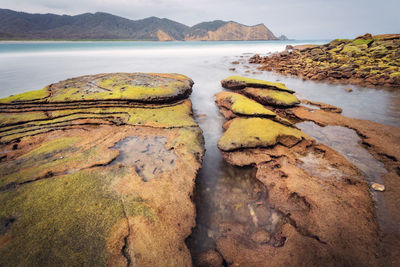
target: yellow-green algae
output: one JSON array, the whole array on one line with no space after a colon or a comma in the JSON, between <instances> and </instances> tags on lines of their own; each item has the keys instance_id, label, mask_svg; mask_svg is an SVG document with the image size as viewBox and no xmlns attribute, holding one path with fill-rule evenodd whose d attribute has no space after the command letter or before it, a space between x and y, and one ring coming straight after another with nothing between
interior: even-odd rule
<instances>
[{"instance_id":1,"label":"yellow-green algae","mask_svg":"<svg viewBox=\"0 0 400 267\"><path fill-rule=\"evenodd\" d=\"M261 118L235 118L231 123L228 128L221 137L218 142L218 147L224 151L229 151L237 149L244 148L266 147L275 145L281 137L290 137L300 141L303 136L302 132L294 128L288 127L269 119Z\"/></svg>"},{"instance_id":2,"label":"yellow-green algae","mask_svg":"<svg viewBox=\"0 0 400 267\"><path fill-rule=\"evenodd\" d=\"M294 93L294 91L286 87L284 83L271 82L257 79L249 78L238 76L231 76L227 78L222 81L234 81L243 84L243 87L264 87L279 90L286 91L292 93Z\"/></svg>"},{"instance_id":3,"label":"yellow-green algae","mask_svg":"<svg viewBox=\"0 0 400 267\"><path fill-rule=\"evenodd\" d=\"M217 94L217 102L221 103L228 102L230 105L230 107L226 106L228 108L234 113L239 115L258 116L267 116L274 117L277 115L273 111L269 110L259 103L240 94L231 92L222 92Z\"/></svg>"},{"instance_id":4,"label":"yellow-green algae","mask_svg":"<svg viewBox=\"0 0 400 267\"><path fill-rule=\"evenodd\" d=\"M46 87L42 89L0 99L0 103L37 102L44 102L49 103L58 102L81 101L110 100L124 100L149 102L154 101L165 101L169 99L189 94L192 86L192 81L186 76L179 74L137 73L117 73L113 74L106 74L100 75L84 76L66 80Z\"/></svg>"},{"instance_id":5,"label":"yellow-green algae","mask_svg":"<svg viewBox=\"0 0 400 267\"><path fill-rule=\"evenodd\" d=\"M155 216L144 200L130 196L128 200L122 205L121 199L111 188L112 182L125 174L116 168L105 171L84 171L51 179L46 179L25 185L15 190L0 192L0 217L2 221L11 219L12 223L3 235L4 242L0 244L0 266L106 266L108 254L106 248L106 241L109 236L113 226L120 220L126 218L124 213L134 216L138 215L147 216Z\"/></svg>"},{"instance_id":6,"label":"yellow-green algae","mask_svg":"<svg viewBox=\"0 0 400 267\"><path fill-rule=\"evenodd\" d=\"M73 124L75 120L82 119L96 119L100 123L107 123L112 120L115 123L121 123L140 126L148 126L164 128L179 127L192 127L197 125L192 116L192 109L189 101L185 101L176 105L156 107L152 106L136 108L113 107L111 108L91 108L79 109L78 105L76 109L71 109L47 111L47 116L42 111L32 112L26 112L27 116L24 116L25 113L14 113L18 116L11 120L9 115L3 116L8 113L0 113L0 123L4 126L0 128L0 141L7 142L25 136L42 131L46 131L45 128L50 129L56 127L67 126ZM13 126L6 126L10 122L13 124L21 123ZM32 118L36 119L33 122L28 120Z\"/></svg>"},{"instance_id":7,"label":"yellow-green algae","mask_svg":"<svg viewBox=\"0 0 400 267\"><path fill-rule=\"evenodd\" d=\"M46 87L40 90L31 91L15 95L0 99L0 103L5 104L16 102L22 102L31 101L29 102L36 101L42 101L49 96L50 92L48 91L48 87Z\"/></svg>"},{"instance_id":8,"label":"yellow-green algae","mask_svg":"<svg viewBox=\"0 0 400 267\"><path fill-rule=\"evenodd\" d=\"M79 146L80 138L74 137L64 137L42 143L41 145L18 158L12 161L0 163L0 172L2 175L0 182L0 188L8 185L21 183L43 177L49 172L56 173L66 165L73 166L78 169L86 167L100 163L108 158L101 154L103 150L98 146L89 147L85 149L83 149Z\"/></svg>"},{"instance_id":9,"label":"yellow-green algae","mask_svg":"<svg viewBox=\"0 0 400 267\"><path fill-rule=\"evenodd\" d=\"M26 122L38 120L42 120L47 118L47 115L42 111L37 111L33 112L28 112L8 113L0 113L0 127L12 124L16 124L22 122Z\"/></svg>"},{"instance_id":10,"label":"yellow-green algae","mask_svg":"<svg viewBox=\"0 0 400 267\"><path fill-rule=\"evenodd\" d=\"M286 92L274 90L266 89L250 88L246 88L244 91L245 94L253 98L262 104L266 105L281 106L285 106L287 107L295 105L300 103L300 102L296 96L292 94Z\"/></svg>"}]
</instances>

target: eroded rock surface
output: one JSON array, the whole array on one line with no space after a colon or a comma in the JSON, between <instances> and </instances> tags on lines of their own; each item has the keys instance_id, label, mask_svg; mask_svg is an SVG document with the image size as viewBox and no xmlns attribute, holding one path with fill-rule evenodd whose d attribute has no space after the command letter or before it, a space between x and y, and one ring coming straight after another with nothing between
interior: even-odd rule
<instances>
[{"instance_id":1,"label":"eroded rock surface","mask_svg":"<svg viewBox=\"0 0 400 267\"><path fill-rule=\"evenodd\" d=\"M267 202L275 215L275 227L268 230L262 228L253 230L250 234L242 230L244 226L239 223L225 226L221 237L217 239L217 249L229 266L272 266L359 265L374 266L379 265L380 254L378 228L375 218L375 208L371 198L368 184L359 170L339 153L324 145L317 144L315 140L294 127L284 125L266 118L260 118L255 114L244 117L237 116L223 125L226 130L219 141L219 147L224 158L231 164L239 166L254 166L257 170L256 178L267 188ZM269 108L287 119L300 119L295 116L297 110L307 109L303 106L290 109L277 108L270 106ZM262 218L255 217L252 222L256 222ZM339 116L338 113L328 112ZM226 113L222 114L229 119Z\"/></svg>"},{"instance_id":2,"label":"eroded rock surface","mask_svg":"<svg viewBox=\"0 0 400 267\"><path fill-rule=\"evenodd\" d=\"M79 77L51 85L42 90L2 99L0 106L0 265L31 265L52 266L56 265L169 266L191 266L192 259L184 242L195 223L195 209L191 199L196 175L201 165L203 153L203 140L201 131L192 116L191 101L185 98L190 94L192 82L188 77L176 74L122 74L118 73Z\"/></svg>"},{"instance_id":3,"label":"eroded rock surface","mask_svg":"<svg viewBox=\"0 0 400 267\"><path fill-rule=\"evenodd\" d=\"M266 81L255 79L238 76L231 76L221 81L221 85L225 88L227 89L236 90L243 89L247 87L262 88L268 88L276 90L285 91L290 93L294 93L294 91L288 88L282 83L278 83Z\"/></svg>"}]
</instances>

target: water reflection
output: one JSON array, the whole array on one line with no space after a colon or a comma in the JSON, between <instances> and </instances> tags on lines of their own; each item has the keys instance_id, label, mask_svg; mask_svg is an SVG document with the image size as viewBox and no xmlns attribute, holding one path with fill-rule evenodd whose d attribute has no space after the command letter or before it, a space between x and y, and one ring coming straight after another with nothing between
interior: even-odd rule
<instances>
[{"instance_id":1,"label":"water reflection","mask_svg":"<svg viewBox=\"0 0 400 267\"><path fill-rule=\"evenodd\" d=\"M387 172L383 164L375 159L366 149L361 146L361 140L355 131L346 127L332 126L321 127L312 122L302 122L295 125L309 135L316 139L317 142L327 145L337 151L358 168L365 176L368 182L382 183L381 176Z\"/></svg>"}]
</instances>

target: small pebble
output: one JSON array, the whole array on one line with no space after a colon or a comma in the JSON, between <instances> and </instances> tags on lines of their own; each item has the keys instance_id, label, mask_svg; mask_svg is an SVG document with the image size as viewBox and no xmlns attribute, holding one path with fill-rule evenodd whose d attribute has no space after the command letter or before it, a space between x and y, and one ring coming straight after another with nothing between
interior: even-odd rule
<instances>
[{"instance_id":1,"label":"small pebble","mask_svg":"<svg viewBox=\"0 0 400 267\"><path fill-rule=\"evenodd\" d=\"M372 183L371 187L376 191L382 192L385 191L385 186L381 184L376 183Z\"/></svg>"}]
</instances>

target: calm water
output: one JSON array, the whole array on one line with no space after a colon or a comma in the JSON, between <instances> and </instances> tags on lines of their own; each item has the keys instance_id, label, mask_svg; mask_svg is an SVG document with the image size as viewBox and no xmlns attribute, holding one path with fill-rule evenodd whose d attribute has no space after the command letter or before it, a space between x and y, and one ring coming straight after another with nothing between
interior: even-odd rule
<instances>
[{"instance_id":1,"label":"calm water","mask_svg":"<svg viewBox=\"0 0 400 267\"><path fill-rule=\"evenodd\" d=\"M283 50L287 44L317 43L323 43L327 41L260 41L255 42L237 41L233 42L0 42L0 97L4 97L9 95L42 88L48 84L76 76L107 72L177 72L185 74L196 82L192 99L198 112L216 116L216 109L212 100L212 95L220 90L219 80L229 75L237 74L270 80L280 80L296 91L299 96L313 100L326 102L344 108L344 115L357 118L367 119L391 125L400 126L400 93L353 86L332 85L310 81L303 81L297 78L290 78L271 73L252 74L256 66L251 64L249 70L247 64L233 65L229 64L234 60L241 60L245 63L248 57L255 53L264 54ZM347 93L343 90L347 87L352 87L353 93ZM228 71L230 67L236 67L236 72Z\"/></svg>"},{"instance_id":2,"label":"calm water","mask_svg":"<svg viewBox=\"0 0 400 267\"><path fill-rule=\"evenodd\" d=\"M350 86L332 85L282 76L267 72L258 73L255 65L246 64L248 59L254 53L265 54L283 50L287 44L317 43L325 43L325 41L262 41L258 42L76 42L0 42L0 97L41 88L51 83L81 75L111 72L175 72L184 74L193 79L195 83L191 97L197 119L204 133L206 152L202 169L198 178L195 197L197 205L198 225L188 243L195 254L215 247L215 240L218 236L218 224L225 222L248 222L250 232L260 228L273 231L274 220L268 207L266 189L254 179L254 171L232 167L224 162L217 148L217 141L222 133L223 120L214 102L214 94L222 90L219 80L232 75L241 75L274 81L279 80L296 91L298 96L339 106L347 116L371 120L391 125L400 126L400 94L396 92ZM345 93L346 86L353 89L352 93ZM240 65L232 65L231 61L241 61Z\"/></svg>"}]
</instances>

